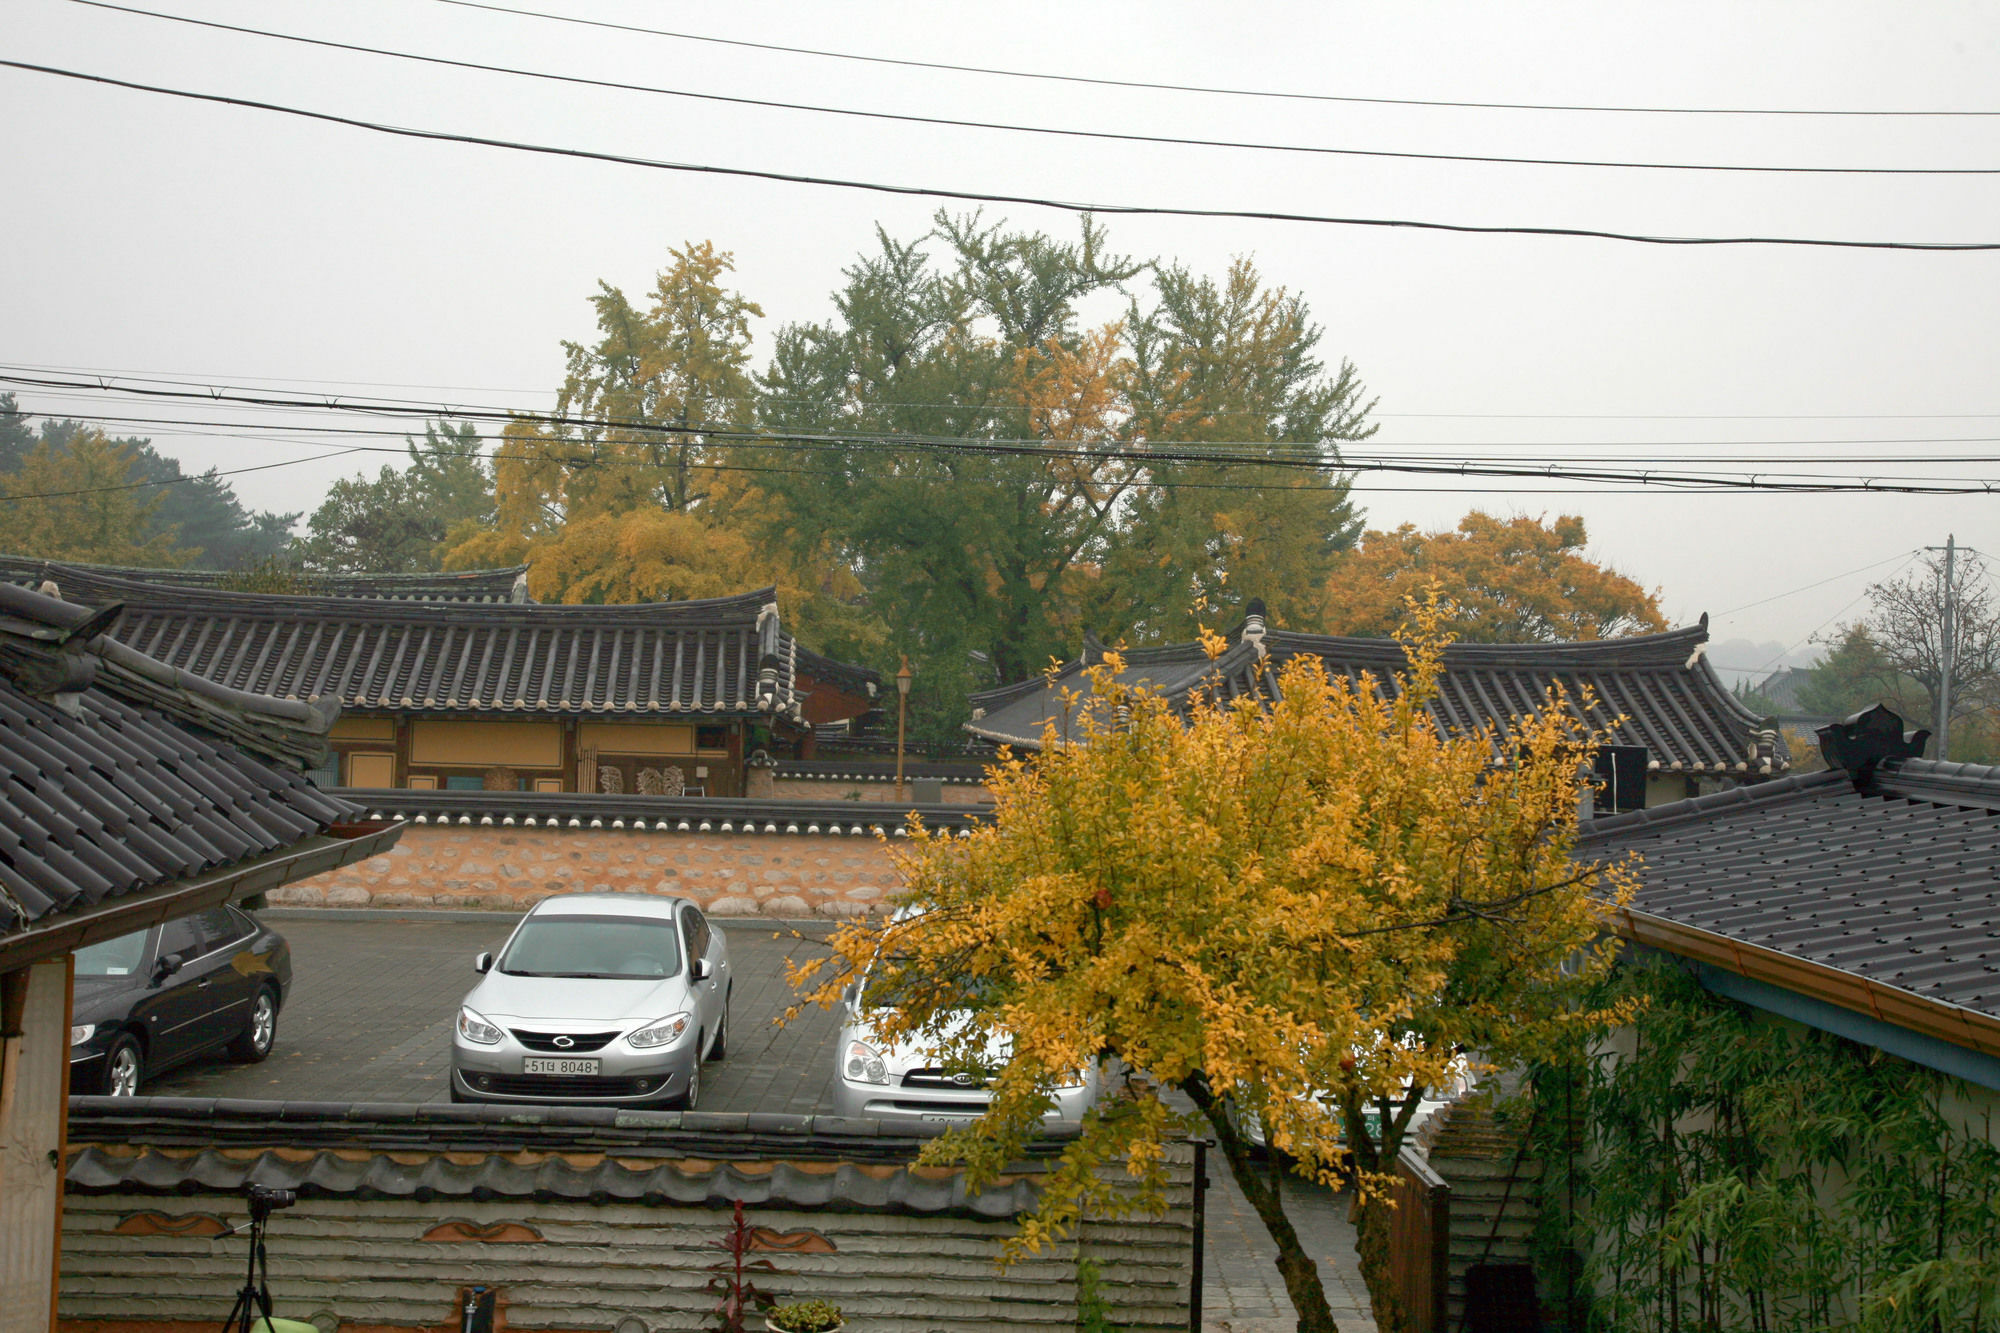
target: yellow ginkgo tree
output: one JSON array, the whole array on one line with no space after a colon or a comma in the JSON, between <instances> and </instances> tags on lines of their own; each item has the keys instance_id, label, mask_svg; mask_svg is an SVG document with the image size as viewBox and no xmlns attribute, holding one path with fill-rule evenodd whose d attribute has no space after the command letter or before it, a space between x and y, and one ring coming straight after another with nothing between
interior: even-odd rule
<instances>
[{"instance_id":1,"label":"yellow ginkgo tree","mask_svg":"<svg viewBox=\"0 0 2000 1333\"><path fill-rule=\"evenodd\" d=\"M1315 659L1298 659L1274 675L1273 699L1174 710L1142 690L1120 688L1115 654L1094 677L1096 702L1031 761L1005 757L992 775L995 821L963 838L918 833L904 861L910 915L838 928L831 957L798 969L813 999L831 1006L856 976L895 1004L870 1010L884 1036L933 1046L947 1067L990 1075L994 1099L986 1116L927 1145L927 1160L962 1163L975 1187L1002 1175L1074 1072L1101 1060L1114 1073L1012 1245L1029 1252L1068 1235L1081 1219L1163 1204L1166 1146L1197 1125L1215 1138L1270 1236L1302 1330L1334 1330L1316 1267L1288 1222L1274 1173L1255 1168L1242 1129L1255 1116L1269 1144L1304 1177L1356 1187L1362 1268L1383 1330L1409 1327L1389 1282L1390 1170L1421 1098L1472 1066L1491 1071L1537 1056L1614 1017L1585 1007L1582 988L1611 964L1603 912L1629 892L1630 867L1578 864L1571 855L1588 750L1600 741L1557 702L1495 734L1443 734L1428 720L1443 650L1436 596L1417 610L1404 673L1389 681L1329 679ZM985 1068L993 1037L1010 1053L999 1069Z\"/></svg>"}]
</instances>

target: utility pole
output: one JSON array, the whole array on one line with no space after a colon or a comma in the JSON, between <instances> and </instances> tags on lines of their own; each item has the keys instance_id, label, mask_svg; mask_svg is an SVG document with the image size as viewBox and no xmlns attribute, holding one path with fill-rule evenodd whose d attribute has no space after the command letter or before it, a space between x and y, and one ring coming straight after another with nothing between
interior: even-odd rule
<instances>
[{"instance_id":1,"label":"utility pole","mask_svg":"<svg viewBox=\"0 0 2000 1333\"><path fill-rule=\"evenodd\" d=\"M1945 551L1944 578L1944 591L1940 640L1940 682L1937 701L1936 732L1938 761L1948 760L1952 676L1954 666L1955 630L1955 536L1949 533Z\"/></svg>"}]
</instances>

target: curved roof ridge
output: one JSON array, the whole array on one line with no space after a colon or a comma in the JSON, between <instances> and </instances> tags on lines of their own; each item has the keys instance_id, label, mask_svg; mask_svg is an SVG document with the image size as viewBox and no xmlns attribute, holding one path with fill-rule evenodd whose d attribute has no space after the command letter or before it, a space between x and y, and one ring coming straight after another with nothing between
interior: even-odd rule
<instances>
[{"instance_id":1,"label":"curved roof ridge","mask_svg":"<svg viewBox=\"0 0 2000 1333\"><path fill-rule=\"evenodd\" d=\"M1446 665L1492 663L1500 665L1558 664L1686 666L1686 659L1710 638L1705 616L1696 624L1644 635L1556 642L1488 643L1453 642L1445 651ZM1274 629L1267 631L1266 642L1277 648L1334 658L1334 660L1404 659L1403 642L1393 638L1324 635Z\"/></svg>"},{"instance_id":2,"label":"curved roof ridge","mask_svg":"<svg viewBox=\"0 0 2000 1333\"><path fill-rule=\"evenodd\" d=\"M1881 794L2000 811L2000 766L1922 759L1898 759L1883 762L1872 773L1872 787Z\"/></svg>"},{"instance_id":3,"label":"curved roof ridge","mask_svg":"<svg viewBox=\"0 0 2000 1333\"><path fill-rule=\"evenodd\" d=\"M57 578L66 600L90 601L96 595L125 602L137 609L194 613L218 612L269 619L302 618L375 621L416 620L500 620L527 623L586 620L657 623L662 616L680 620L710 616L755 618L764 606L777 600L774 585L714 598L632 603L465 602L246 591L90 574L67 587Z\"/></svg>"}]
</instances>

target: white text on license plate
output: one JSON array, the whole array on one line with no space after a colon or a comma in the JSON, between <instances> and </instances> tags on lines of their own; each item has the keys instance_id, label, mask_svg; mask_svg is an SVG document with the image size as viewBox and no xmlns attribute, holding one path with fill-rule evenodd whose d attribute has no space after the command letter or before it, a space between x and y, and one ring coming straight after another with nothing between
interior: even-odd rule
<instances>
[{"instance_id":1,"label":"white text on license plate","mask_svg":"<svg viewBox=\"0 0 2000 1333\"><path fill-rule=\"evenodd\" d=\"M554 1075L598 1075L600 1068L600 1061L596 1059L563 1058L531 1058L524 1058L524 1073Z\"/></svg>"}]
</instances>

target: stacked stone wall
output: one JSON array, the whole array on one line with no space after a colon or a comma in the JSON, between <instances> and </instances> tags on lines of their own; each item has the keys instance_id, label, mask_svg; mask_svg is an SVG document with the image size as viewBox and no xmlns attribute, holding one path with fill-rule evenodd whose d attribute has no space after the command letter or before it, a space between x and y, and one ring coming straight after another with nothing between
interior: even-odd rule
<instances>
[{"instance_id":1,"label":"stacked stone wall","mask_svg":"<svg viewBox=\"0 0 2000 1333\"><path fill-rule=\"evenodd\" d=\"M525 909L545 896L581 892L624 892L686 897L718 917L835 918L862 915L878 909L904 883L883 840L865 835L718 833L412 824L388 854L271 892L272 905L372 908Z\"/></svg>"}]
</instances>

